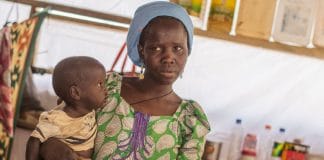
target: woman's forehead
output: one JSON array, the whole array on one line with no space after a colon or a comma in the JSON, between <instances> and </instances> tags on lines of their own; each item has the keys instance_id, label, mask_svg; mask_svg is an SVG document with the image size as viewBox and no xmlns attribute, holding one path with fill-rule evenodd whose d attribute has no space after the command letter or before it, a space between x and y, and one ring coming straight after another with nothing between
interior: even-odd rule
<instances>
[{"instance_id":1,"label":"woman's forehead","mask_svg":"<svg viewBox=\"0 0 324 160\"><path fill-rule=\"evenodd\" d=\"M144 28L150 30L148 31L161 30L174 30L172 29L178 30L180 29L186 32L186 30L183 24L179 21L173 18L167 18L159 17L155 19L154 19Z\"/></svg>"}]
</instances>

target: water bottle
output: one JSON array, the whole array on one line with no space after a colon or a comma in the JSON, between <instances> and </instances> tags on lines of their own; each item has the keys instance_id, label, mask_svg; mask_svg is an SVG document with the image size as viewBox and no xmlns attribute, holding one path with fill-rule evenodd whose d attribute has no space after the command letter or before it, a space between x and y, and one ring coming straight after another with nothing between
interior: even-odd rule
<instances>
[{"instance_id":1,"label":"water bottle","mask_svg":"<svg viewBox=\"0 0 324 160\"><path fill-rule=\"evenodd\" d=\"M284 143L286 140L285 130L284 128L280 128L279 131L279 133L275 136L273 145L272 154L272 160L281 160L282 150L283 152Z\"/></svg>"},{"instance_id":2,"label":"water bottle","mask_svg":"<svg viewBox=\"0 0 324 160\"><path fill-rule=\"evenodd\" d=\"M234 126L231 131L230 143L229 148L228 156L228 160L239 160L241 156L241 151L243 135L244 133L242 123L241 125L242 121L241 119L236 119L236 122Z\"/></svg>"},{"instance_id":3,"label":"water bottle","mask_svg":"<svg viewBox=\"0 0 324 160\"><path fill-rule=\"evenodd\" d=\"M265 127L263 131L262 131L258 141L259 143L258 148L257 159L260 160L271 160L272 156L271 157L272 153L273 139L271 132L271 125L265 125Z\"/></svg>"},{"instance_id":4,"label":"water bottle","mask_svg":"<svg viewBox=\"0 0 324 160\"><path fill-rule=\"evenodd\" d=\"M242 153L241 160L256 160L257 156L256 158L257 146L257 136L255 134L247 133L244 139L243 145L242 148Z\"/></svg>"}]
</instances>

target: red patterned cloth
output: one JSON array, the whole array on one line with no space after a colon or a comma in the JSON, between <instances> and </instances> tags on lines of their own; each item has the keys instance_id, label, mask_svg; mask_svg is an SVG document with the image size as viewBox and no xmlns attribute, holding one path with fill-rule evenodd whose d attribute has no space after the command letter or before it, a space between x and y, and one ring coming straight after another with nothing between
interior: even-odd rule
<instances>
[{"instance_id":1,"label":"red patterned cloth","mask_svg":"<svg viewBox=\"0 0 324 160\"><path fill-rule=\"evenodd\" d=\"M13 119L11 103L10 92L11 91L10 84L10 73L9 69L10 55L10 47L11 43L10 38L10 30L7 26L0 31L0 84L0 119L2 127L2 130L12 136L13 130Z\"/></svg>"},{"instance_id":2,"label":"red patterned cloth","mask_svg":"<svg viewBox=\"0 0 324 160\"><path fill-rule=\"evenodd\" d=\"M11 94L10 79L10 72L9 68L10 62L10 47L11 43L10 36L10 29L8 28L3 28L0 32L0 160L1 158L6 156L7 149L9 145L10 141L10 137L12 137L13 131L13 115L12 110L10 92Z\"/></svg>"}]
</instances>

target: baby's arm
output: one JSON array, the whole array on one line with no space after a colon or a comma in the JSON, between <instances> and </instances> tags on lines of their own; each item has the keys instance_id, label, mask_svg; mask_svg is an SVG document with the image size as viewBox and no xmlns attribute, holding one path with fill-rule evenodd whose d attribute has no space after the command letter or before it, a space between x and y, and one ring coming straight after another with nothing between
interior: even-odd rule
<instances>
[{"instance_id":1,"label":"baby's arm","mask_svg":"<svg viewBox=\"0 0 324 160\"><path fill-rule=\"evenodd\" d=\"M87 158L91 159L93 153L93 149L89 149L90 150L81 151L79 151L75 152L79 155L78 156L85 158Z\"/></svg>"},{"instance_id":2,"label":"baby's arm","mask_svg":"<svg viewBox=\"0 0 324 160\"><path fill-rule=\"evenodd\" d=\"M31 136L28 140L27 144L26 155L26 160L38 160L39 158L39 149L41 142L39 139Z\"/></svg>"},{"instance_id":3,"label":"baby's arm","mask_svg":"<svg viewBox=\"0 0 324 160\"><path fill-rule=\"evenodd\" d=\"M78 159L78 155L69 147L67 145L56 138L50 138L44 142L40 145L40 157L44 160L76 160Z\"/></svg>"},{"instance_id":4,"label":"baby's arm","mask_svg":"<svg viewBox=\"0 0 324 160\"><path fill-rule=\"evenodd\" d=\"M37 125L37 129L34 130L31 135L32 135L28 141L26 155L26 160L36 160L40 159L47 160L76 160L78 156L77 155L71 148L57 138L52 138L54 137L60 134L61 134L58 125L55 120L55 117L57 117L56 112L43 112L40 117L39 122ZM33 137L38 137L36 138Z\"/></svg>"}]
</instances>

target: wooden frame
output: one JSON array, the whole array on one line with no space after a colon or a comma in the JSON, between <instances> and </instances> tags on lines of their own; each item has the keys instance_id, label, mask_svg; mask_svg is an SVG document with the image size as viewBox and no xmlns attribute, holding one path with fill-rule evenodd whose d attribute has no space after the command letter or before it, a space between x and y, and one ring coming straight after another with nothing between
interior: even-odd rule
<instances>
[{"instance_id":1,"label":"wooden frame","mask_svg":"<svg viewBox=\"0 0 324 160\"><path fill-rule=\"evenodd\" d=\"M316 9L317 4L317 0L280 0L274 24L274 31L273 36L274 40L279 42L284 43L291 45L302 46L306 46L310 44L312 40L311 41L312 28L314 24L317 8Z\"/></svg>"},{"instance_id":2,"label":"wooden frame","mask_svg":"<svg viewBox=\"0 0 324 160\"><path fill-rule=\"evenodd\" d=\"M194 26L203 30L207 30L208 21L210 12L211 4L211 0L172 0L170 1L178 4L185 8L189 14L193 22Z\"/></svg>"}]
</instances>

